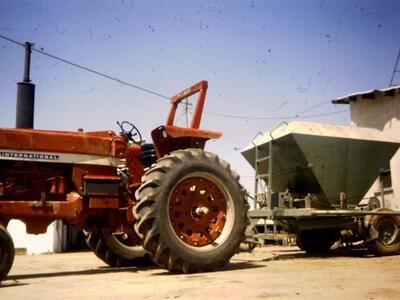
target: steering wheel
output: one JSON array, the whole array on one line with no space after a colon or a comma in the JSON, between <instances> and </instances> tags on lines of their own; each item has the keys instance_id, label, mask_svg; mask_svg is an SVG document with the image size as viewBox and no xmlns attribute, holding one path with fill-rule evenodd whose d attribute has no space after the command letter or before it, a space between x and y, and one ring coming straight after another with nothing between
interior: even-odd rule
<instances>
[{"instance_id":1,"label":"steering wheel","mask_svg":"<svg viewBox=\"0 0 400 300\"><path fill-rule=\"evenodd\" d=\"M120 134L123 136L124 136L125 140L129 142L129 141L139 145L143 142L142 137L140 131L131 123L127 121L122 121L121 124L118 120L117 123L118 127L119 126L121 130Z\"/></svg>"}]
</instances>

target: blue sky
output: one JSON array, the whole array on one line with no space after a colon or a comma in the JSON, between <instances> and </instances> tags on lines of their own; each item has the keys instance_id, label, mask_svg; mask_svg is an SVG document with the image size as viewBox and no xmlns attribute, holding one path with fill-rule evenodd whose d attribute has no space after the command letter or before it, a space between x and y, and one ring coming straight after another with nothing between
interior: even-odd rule
<instances>
[{"instance_id":1,"label":"blue sky","mask_svg":"<svg viewBox=\"0 0 400 300\"><path fill-rule=\"evenodd\" d=\"M280 117L284 120L290 120L289 116L300 115L309 121L348 124L351 120L345 106L334 106L327 101L353 92L388 86L396 57L400 47L400 2L394 0L372 1L282 1L139 1L135 0L93 1L22 1L1 0L0 5L0 33L21 42L35 42L37 48L120 79L169 96L201 80L209 80L209 86L202 128L223 131L225 135L219 140L210 142L207 148L229 161L242 176L245 184L251 189L252 171L237 150L245 147L257 133L275 127L281 120L268 120L222 117L213 114L220 114L247 117ZM33 52L32 57L31 77L36 87L35 127L43 129L75 130L80 127L89 130L117 129L115 120L128 120L137 125L148 140L152 129L165 122L168 108L168 101L81 70ZM15 125L16 82L22 79L24 50L20 47L0 39L0 127L11 127ZM185 118L179 113L178 118L182 122Z\"/></svg>"}]
</instances>

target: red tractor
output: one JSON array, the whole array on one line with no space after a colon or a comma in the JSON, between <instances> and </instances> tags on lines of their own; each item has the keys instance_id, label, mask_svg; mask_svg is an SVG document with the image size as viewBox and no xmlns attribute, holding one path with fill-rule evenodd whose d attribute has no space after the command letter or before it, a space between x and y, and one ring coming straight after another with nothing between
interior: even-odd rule
<instances>
[{"instance_id":1,"label":"red tractor","mask_svg":"<svg viewBox=\"0 0 400 300\"><path fill-rule=\"evenodd\" d=\"M166 124L151 131L153 144L144 143L137 128L129 122L118 123L122 132L118 135L112 131L76 132L24 129L0 129L0 281L8 274L14 260L14 249L13 242L6 228L11 219L20 219L26 224L27 232L35 234L44 233L51 222L61 219L69 224L74 224L85 231L87 244L99 258L112 267L139 265L147 255L156 263L172 272L185 273L211 271L224 266L237 251L242 240L247 223L248 206L244 190L239 183L239 176L231 170L229 164L203 149L207 140L220 137L222 133L199 129L207 87L207 81L202 81L171 98L171 106ZM195 93L199 93L190 128L174 127L174 118L178 103Z\"/></svg>"}]
</instances>

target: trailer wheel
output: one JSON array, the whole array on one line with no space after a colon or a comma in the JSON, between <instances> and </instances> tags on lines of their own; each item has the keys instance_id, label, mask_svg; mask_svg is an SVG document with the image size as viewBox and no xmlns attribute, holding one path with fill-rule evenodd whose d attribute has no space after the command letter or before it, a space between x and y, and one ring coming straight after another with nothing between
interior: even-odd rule
<instances>
[{"instance_id":1,"label":"trailer wheel","mask_svg":"<svg viewBox=\"0 0 400 300\"><path fill-rule=\"evenodd\" d=\"M340 230L329 230L320 229L318 230L314 230L298 231L296 238L296 243L299 248L309 254L315 255L324 254L328 252L335 242L339 240L340 236Z\"/></svg>"},{"instance_id":2,"label":"trailer wheel","mask_svg":"<svg viewBox=\"0 0 400 300\"><path fill-rule=\"evenodd\" d=\"M374 215L366 218L366 224L373 227L377 231L378 235L377 239L371 241L366 243L367 248L373 252L377 255L383 255L381 256L397 254L400 250L400 217L396 216L382 215ZM391 211L388 209L377 209L380 211Z\"/></svg>"},{"instance_id":3,"label":"trailer wheel","mask_svg":"<svg viewBox=\"0 0 400 300\"><path fill-rule=\"evenodd\" d=\"M260 240L257 236L259 233L256 227L255 226L251 228L251 236L246 236L246 239L240 243L240 244L239 248L240 252L252 252L255 248L258 245L262 245L262 243Z\"/></svg>"},{"instance_id":4,"label":"trailer wheel","mask_svg":"<svg viewBox=\"0 0 400 300\"><path fill-rule=\"evenodd\" d=\"M227 264L232 256L238 252L240 244L244 238L244 234L248 221L246 216L248 208L244 190L239 183L239 176L232 172L228 163L221 160L215 155L199 149L188 149L176 151L160 159L155 166L146 173L142 185L136 193L136 197L139 201L133 211L136 218L135 229L139 236L143 237L143 246L151 254L151 258L159 265L175 273L189 273L215 270Z\"/></svg>"},{"instance_id":5,"label":"trailer wheel","mask_svg":"<svg viewBox=\"0 0 400 300\"><path fill-rule=\"evenodd\" d=\"M86 239L86 243L96 256L107 264L112 267L125 267L147 265L151 264L151 261L142 246L128 246L120 236L110 232L109 230L103 230L97 229L90 231L84 231Z\"/></svg>"},{"instance_id":6,"label":"trailer wheel","mask_svg":"<svg viewBox=\"0 0 400 300\"><path fill-rule=\"evenodd\" d=\"M0 225L0 282L6 277L10 270L13 263L15 254L15 250L12 238L11 237L6 228L1 224Z\"/></svg>"}]
</instances>

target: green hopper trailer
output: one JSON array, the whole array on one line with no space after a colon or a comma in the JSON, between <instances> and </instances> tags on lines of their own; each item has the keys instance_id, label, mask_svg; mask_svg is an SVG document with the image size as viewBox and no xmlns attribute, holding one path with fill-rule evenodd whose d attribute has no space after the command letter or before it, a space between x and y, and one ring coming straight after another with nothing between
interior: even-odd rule
<instances>
[{"instance_id":1,"label":"green hopper trailer","mask_svg":"<svg viewBox=\"0 0 400 300\"><path fill-rule=\"evenodd\" d=\"M254 206L248 213L251 223L247 235L254 234L254 226L261 218L272 219L289 233L296 234L296 240L299 247L310 254L319 254L328 251L334 243L340 241L344 244L364 243L369 249L380 255L394 254L400 251L400 211L392 209L385 199L384 184L390 176L390 160L400 147L400 140L376 129L302 122L284 122L272 130L263 134L259 133L241 153L255 170ZM380 181L378 196L365 197L376 180Z\"/></svg>"}]
</instances>

